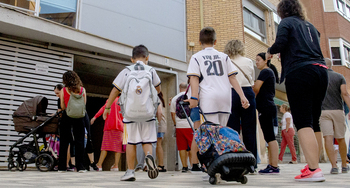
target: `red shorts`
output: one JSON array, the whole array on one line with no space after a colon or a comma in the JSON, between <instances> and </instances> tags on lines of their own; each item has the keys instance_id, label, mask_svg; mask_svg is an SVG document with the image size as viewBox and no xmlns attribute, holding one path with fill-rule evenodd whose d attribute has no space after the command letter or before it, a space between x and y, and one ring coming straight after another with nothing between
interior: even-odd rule
<instances>
[{"instance_id":1,"label":"red shorts","mask_svg":"<svg viewBox=\"0 0 350 188\"><path fill-rule=\"evenodd\" d=\"M193 132L191 128L179 128L177 129L176 130L176 141L178 149L179 150L185 150L189 151L191 147L193 136Z\"/></svg>"}]
</instances>

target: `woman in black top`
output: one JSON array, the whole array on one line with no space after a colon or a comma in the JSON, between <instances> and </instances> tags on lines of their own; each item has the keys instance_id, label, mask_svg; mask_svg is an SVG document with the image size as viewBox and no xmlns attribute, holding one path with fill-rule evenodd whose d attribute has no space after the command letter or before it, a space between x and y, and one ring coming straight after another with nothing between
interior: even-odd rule
<instances>
[{"instance_id":1,"label":"woman in black top","mask_svg":"<svg viewBox=\"0 0 350 188\"><path fill-rule=\"evenodd\" d=\"M319 32L312 24L305 20L305 16L301 5L298 0L282 0L278 5L278 13L282 20L278 27L277 35L275 43L268 49L267 56L268 59L272 58L272 54L280 53L281 57L282 70L281 83L285 77L286 91L294 123L298 131L298 137L308 165L302 170L302 174L295 177L296 181L326 181L318 164L319 158L319 148L323 145L317 143L322 143L322 136L320 132L319 119L321 112L321 106L327 89L328 77L324 59L321 51L319 39Z\"/></svg>"},{"instance_id":2,"label":"woman in black top","mask_svg":"<svg viewBox=\"0 0 350 188\"><path fill-rule=\"evenodd\" d=\"M262 129L265 141L268 143L268 153L269 163L265 169L259 171L260 174L279 174L278 159L278 153L279 151L278 144L275 137L274 130L274 120L277 114L277 110L273 99L275 95L275 81L277 76L274 72L269 66L271 65L270 60L266 60L265 53L259 53L256 58L256 62L257 68L261 70L261 71L254 85L253 89L256 95L256 107L259 113L259 120L261 128Z\"/></svg>"}]
</instances>

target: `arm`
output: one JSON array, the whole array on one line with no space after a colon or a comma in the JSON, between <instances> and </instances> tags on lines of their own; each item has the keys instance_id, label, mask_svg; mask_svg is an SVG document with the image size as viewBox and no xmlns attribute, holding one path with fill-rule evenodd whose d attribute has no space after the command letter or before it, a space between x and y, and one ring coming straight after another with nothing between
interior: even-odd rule
<instances>
[{"instance_id":1,"label":"arm","mask_svg":"<svg viewBox=\"0 0 350 188\"><path fill-rule=\"evenodd\" d=\"M286 20L282 20L278 27L278 29L276 39L274 44L269 48L267 52L270 54L275 54L279 53L284 50L285 47L289 45L288 41L289 31L289 27Z\"/></svg>"},{"instance_id":2,"label":"arm","mask_svg":"<svg viewBox=\"0 0 350 188\"><path fill-rule=\"evenodd\" d=\"M110 112L111 105L112 105L114 101L120 93L120 91L114 87L110 93L108 100L108 101L105 106L105 109L103 115L103 116L104 121L107 117L107 116Z\"/></svg>"},{"instance_id":3,"label":"arm","mask_svg":"<svg viewBox=\"0 0 350 188\"><path fill-rule=\"evenodd\" d=\"M161 91L161 85L157 85L159 86L155 87L156 91L157 89L158 95Z\"/></svg>"},{"instance_id":4,"label":"arm","mask_svg":"<svg viewBox=\"0 0 350 188\"><path fill-rule=\"evenodd\" d=\"M92 126L93 123L94 125L95 120L102 115L103 115L106 105L105 103L105 105L100 108L100 109L91 120L90 122Z\"/></svg>"},{"instance_id":5,"label":"arm","mask_svg":"<svg viewBox=\"0 0 350 188\"><path fill-rule=\"evenodd\" d=\"M174 123L175 126L176 124L176 118L175 120L176 113L172 112L171 111L171 116Z\"/></svg>"},{"instance_id":6,"label":"arm","mask_svg":"<svg viewBox=\"0 0 350 188\"><path fill-rule=\"evenodd\" d=\"M350 96L348 92L347 93L347 89L346 84L342 84L340 88L341 90L341 95L343 99L347 105L348 106L350 106Z\"/></svg>"},{"instance_id":7,"label":"arm","mask_svg":"<svg viewBox=\"0 0 350 188\"><path fill-rule=\"evenodd\" d=\"M290 127L291 119L292 118L286 118L286 131L287 133Z\"/></svg>"},{"instance_id":8,"label":"arm","mask_svg":"<svg viewBox=\"0 0 350 188\"><path fill-rule=\"evenodd\" d=\"M191 98L183 101L191 103L190 104L190 108L194 108L198 106L198 100L194 99L190 99L193 97L198 99L199 97L198 92L199 94L199 77L195 76L190 76L190 80L191 94Z\"/></svg>"},{"instance_id":9,"label":"arm","mask_svg":"<svg viewBox=\"0 0 350 188\"><path fill-rule=\"evenodd\" d=\"M246 109L250 106L249 102L246 98L236 78L236 75L233 75L229 77L229 80L232 86L238 94L240 96L242 107Z\"/></svg>"},{"instance_id":10,"label":"arm","mask_svg":"<svg viewBox=\"0 0 350 188\"><path fill-rule=\"evenodd\" d=\"M264 82L260 80L257 80L254 85L253 88L253 90L256 96L257 96L257 95L259 92L261 87Z\"/></svg>"},{"instance_id":11,"label":"arm","mask_svg":"<svg viewBox=\"0 0 350 188\"><path fill-rule=\"evenodd\" d=\"M61 110L65 110L66 108L64 101L64 93L63 89L64 91L64 87L60 92L60 98L61 106Z\"/></svg>"},{"instance_id":12,"label":"arm","mask_svg":"<svg viewBox=\"0 0 350 188\"><path fill-rule=\"evenodd\" d=\"M159 105L158 106L156 116L158 120L159 123L162 119L162 108L161 104Z\"/></svg>"},{"instance_id":13,"label":"arm","mask_svg":"<svg viewBox=\"0 0 350 188\"><path fill-rule=\"evenodd\" d=\"M85 105L86 105L87 101L86 91L84 87L83 89L83 93Z\"/></svg>"}]
</instances>

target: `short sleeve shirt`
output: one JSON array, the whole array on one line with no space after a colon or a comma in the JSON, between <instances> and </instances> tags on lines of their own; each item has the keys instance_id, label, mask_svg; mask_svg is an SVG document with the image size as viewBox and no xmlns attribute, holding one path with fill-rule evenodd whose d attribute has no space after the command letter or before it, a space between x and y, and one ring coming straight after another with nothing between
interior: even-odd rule
<instances>
[{"instance_id":1,"label":"short sleeve shirt","mask_svg":"<svg viewBox=\"0 0 350 188\"><path fill-rule=\"evenodd\" d=\"M271 68L262 69L257 79L263 81L263 83L256 98L256 105L258 110L262 110L267 107L275 106L273 98L274 98L275 94L275 78L274 73Z\"/></svg>"},{"instance_id":2,"label":"short sleeve shirt","mask_svg":"<svg viewBox=\"0 0 350 188\"><path fill-rule=\"evenodd\" d=\"M328 81L329 79L326 95L323 102L322 106L322 110L343 110L343 100L341 94L341 85L346 84L346 82L344 76L340 74L335 72L331 69L328 69Z\"/></svg>"},{"instance_id":3,"label":"short sleeve shirt","mask_svg":"<svg viewBox=\"0 0 350 188\"><path fill-rule=\"evenodd\" d=\"M282 125L282 130L285 130L286 128L286 123L287 125L286 119L289 118L290 118L290 124L289 128L293 128L293 121L292 116L290 112L288 112L284 113L284 114L281 121Z\"/></svg>"},{"instance_id":4,"label":"short sleeve shirt","mask_svg":"<svg viewBox=\"0 0 350 188\"><path fill-rule=\"evenodd\" d=\"M199 86L199 101L204 114L231 113L231 85L228 77L237 74L237 69L232 63L229 57L225 54L216 50L212 47L208 47L203 50L198 52L192 56L188 67L187 76L195 76L199 77L200 81Z\"/></svg>"},{"instance_id":5,"label":"short sleeve shirt","mask_svg":"<svg viewBox=\"0 0 350 188\"><path fill-rule=\"evenodd\" d=\"M130 72L130 70L126 68L120 72L113 82L113 86L120 91L122 91L124 87L127 80L128 75ZM152 75L152 82L155 87L159 86L161 83L161 81L155 70L155 69L152 68L150 71ZM141 61L136 61L143 65L146 65Z\"/></svg>"},{"instance_id":6,"label":"short sleeve shirt","mask_svg":"<svg viewBox=\"0 0 350 188\"><path fill-rule=\"evenodd\" d=\"M176 115L175 114L176 128L191 128L187 120L188 119L181 119ZM176 95L176 96L172 98L170 108L170 112L175 113L176 113L176 101L180 96L185 94L185 92L180 92L180 93Z\"/></svg>"}]
</instances>

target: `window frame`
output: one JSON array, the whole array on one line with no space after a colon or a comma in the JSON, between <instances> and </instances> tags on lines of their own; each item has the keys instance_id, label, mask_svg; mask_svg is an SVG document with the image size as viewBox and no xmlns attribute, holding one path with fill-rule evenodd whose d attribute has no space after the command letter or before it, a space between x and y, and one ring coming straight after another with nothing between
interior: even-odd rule
<instances>
[{"instance_id":1,"label":"window frame","mask_svg":"<svg viewBox=\"0 0 350 188\"><path fill-rule=\"evenodd\" d=\"M250 23L252 25L248 25L248 23L246 23L246 19L245 19L243 15L243 17L244 28L245 27L261 37L262 41L266 42L265 41L267 37L266 35L267 32L266 23L265 19L262 18L255 14L251 10L246 7L243 7L243 14L244 16L245 12L249 14L249 21L251 22L252 19L252 18L256 18L258 21L259 30L260 30L260 24L263 23L262 26L263 26L263 30L265 33L265 34L260 32L260 31L257 31L257 29L253 28L252 23ZM262 22L259 22L260 21Z\"/></svg>"}]
</instances>

